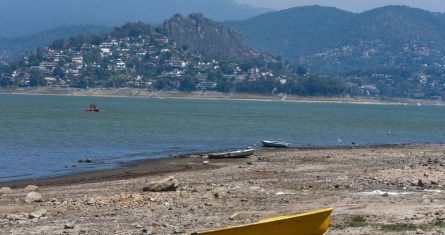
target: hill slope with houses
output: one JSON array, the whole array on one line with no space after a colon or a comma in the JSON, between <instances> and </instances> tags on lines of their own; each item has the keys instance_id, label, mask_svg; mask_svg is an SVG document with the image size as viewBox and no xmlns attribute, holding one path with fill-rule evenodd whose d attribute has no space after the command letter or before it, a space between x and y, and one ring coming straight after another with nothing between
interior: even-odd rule
<instances>
[{"instance_id":1,"label":"hill slope with houses","mask_svg":"<svg viewBox=\"0 0 445 235\"><path fill-rule=\"evenodd\" d=\"M336 81L325 79L309 73L302 68L293 66L278 58L257 52L244 46L241 34L221 23L210 20L199 14L186 16L176 15L159 26L155 27L149 24L139 23L129 23L104 34L72 36L68 39L57 39L49 46L30 53L15 64L0 66L0 86L5 87L49 86L86 88L99 87L134 87L152 90L180 90L184 91L205 90L214 90L222 92L239 92L269 94L285 93L299 95L340 96L350 92L349 88Z\"/></svg>"},{"instance_id":2,"label":"hill slope with houses","mask_svg":"<svg viewBox=\"0 0 445 235\"><path fill-rule=\"evenodd\" d=\"M389 6L358 13L353 13L330 7L312 6L294 8L265 14L243 21L233 22L229 24L242 32L246 39L247 45L260 51L283 57L296 64L301 64L310 70L326 76L337 77L361 90L362 95L419 98L439 98L445 95L445 29L445 14L429 12L424 10L400 6Z\"/></svg>"}]
</instances>

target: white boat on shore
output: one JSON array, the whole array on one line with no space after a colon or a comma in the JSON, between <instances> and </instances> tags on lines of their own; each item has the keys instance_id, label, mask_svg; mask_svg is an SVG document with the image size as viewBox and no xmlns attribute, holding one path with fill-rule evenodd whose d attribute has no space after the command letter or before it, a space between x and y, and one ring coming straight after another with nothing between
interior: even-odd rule
<instances>
[{"instance_id":1,"label":"white boat on shore","mask_svg":"<svg viewBox=\"0 0 445 235\"><path fill-rule=\"evenodd\" d=\"M264 147L282 148L290 148L291 146L291 144L286 142L278 141L273 141L263 140L262 143Z\"/></svg>"},{"instance_id":2,"label":"white boat on shore","mask_svg":"<svg viewBox=\"0 0 445 235\"><path fill-rule=\"evenodd\" d=\"M228 151L216 153L209 153L208 155L210 159L216 159L233 158L243 158L247 157L251 155L255 152L255 149L251 148L248 148L248 149L232 151Z\"/></svg>"}]
</instances>

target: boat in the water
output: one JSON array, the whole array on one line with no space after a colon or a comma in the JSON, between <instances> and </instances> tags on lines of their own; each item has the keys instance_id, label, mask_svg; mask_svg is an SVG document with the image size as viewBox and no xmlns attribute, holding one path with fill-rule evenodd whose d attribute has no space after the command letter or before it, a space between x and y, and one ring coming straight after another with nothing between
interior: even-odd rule
<instances>
[{"instance_id":1,"label":"boat in the water","mask_svg":"<svg viewBox=\"0 0 445 235\"><path fill-rule=\"evenodd\" d=\"M273 141L263 140L262 143L264 147L282 148L290 148L291 146L291 144L286 142L278 141Z\"/></svg>"},{"instance_id":2,"label":"boat in the water","mask_svg":"<svg viewBox=\"0 0 445 235\"><path fill-rule=\"evenodd\" d=\"M286 216L281 216L263 220L256 223L210 231L192 233L191 235L320 235L325 233L329 226L333 209L329 208L327 209L323 209L301 214Z\"/></svg>"},{"instance_id":3,"label":"boat in the water","mask_svg":"<svg viewBox=\"0 0 445 235\"><path fill-rule=\"evenodd\" d=\"M251 148L246 149L233 151L229 151L214 153L209 153L208 155L210 159L215 159L234 158L243 158L247 157L251 155L255 152L255 149Z\"/></svg>"},{"instance_id":4,"label":"boat in the water","mask_svg":"<svg viewBox=\"0 0 445 235\"><path fill-rule=\"evenodd\" d=\"M84 110L87 112L98 112L101 110L96 106L98 105L92 104L91 104Z\"/></svg>"}]
</instances>

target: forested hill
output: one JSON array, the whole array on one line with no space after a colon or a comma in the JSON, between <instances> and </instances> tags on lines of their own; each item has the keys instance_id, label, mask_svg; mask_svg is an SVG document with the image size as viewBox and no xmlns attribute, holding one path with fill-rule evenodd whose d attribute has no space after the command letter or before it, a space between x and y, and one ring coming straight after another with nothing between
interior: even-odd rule
<instances>
[{"instance_id":1,"label":"forested hill","mask_svg":"<svg viewBox=\"0 0 445 235\"><path fill-rule=\"evenodd\" d=\"M213 90L223 92L235 92L265 94L266 95L289 94L307 96L342 96L350 93L350 88L336 81L325 79L309 73L302 68L296 67L276 57L260 53L243 46L242 35L223 24L206 18L200 14L193 14L188 16L175 15L173 18L158 26L138 22L128 23L109 32L95 35L87 34L58 39L46 47L28 54L17 63L0 65L0 87L29 87L33 86L76 87L80 88L129 87L141 88L149 90L200 91Z\"/></svg>"},{"instance_id":2,"label":"forested hill","mask_svg":"<svg viewBox=\"0 0 445 235\"><path fill-rule=\"evenodd\" d=\"M261 15L245 21L230 22L231 26L241 31L245 37L247 45L264 52L278 55L295 63L302 64L311 70L325 75L339 77L362 88L364 92L371 95L425 98L438 97L444 93L445 75L445 15L402 6L388 6L356 14L333 8L317 6L295 8Z\"/></svg>"}]
</instances>

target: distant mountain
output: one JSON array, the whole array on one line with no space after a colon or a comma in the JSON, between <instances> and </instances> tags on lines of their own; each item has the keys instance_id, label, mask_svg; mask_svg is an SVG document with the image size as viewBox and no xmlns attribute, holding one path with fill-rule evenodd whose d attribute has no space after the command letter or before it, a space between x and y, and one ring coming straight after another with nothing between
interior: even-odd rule
<instances>
[{"instance_id":1,"label":"distant mountain","mask_svg":"<svg viewBox=\"0 0 445 235\"><path fill-rule=\"evenodd\" d=\"M245 19L270 11L270 9L256 8L246 5L237 3L232 0L128 0L124 1L118 0L0 0L0 37L12 37L26 35L46 30L63 25L71 25L88 24L118 26L130 21L140 21L154 23L161 23L166 19L177 13L186 14L197 12L204 14L215 20L238 20Z\"/></svg>"},{"instance_id":2,"label":"distant mountain","mask_svg":"<svg viewBox=\"0 0 445 235\"><path fill-rule=\"evenodd\" d=\"M248 45L258 50L280 56L295 63L301 64L313 71L330 76L341 77L344 81L354 84L366 94L384 96L394 96L424 98L434 98L445 94L445 15L402 6L388 6L356 14L330 7L310 6L296 8L260 15L244 21L229 22L231 26L242 32Z\"/></svg>"},{"instance_id":3,"label":"distant mountain","mask_svg":"<svg viewBox=\"0 0 445 235\"><path fill-rule=\"evenodd\" d=\"M107 26L81 25L73 25L69 26L62 26L49 30L44 31L26 36L22 36L11 38L0 38L0 54L4 59L9 61L17 59L23 56L27 52L31 52L35 50L39 47L45 47L47 46L56 39L63 38L67 38L74 35L83 34L96 34L108 31L112 29L111 27Z\"/></svg>"}]
</instances>

